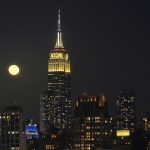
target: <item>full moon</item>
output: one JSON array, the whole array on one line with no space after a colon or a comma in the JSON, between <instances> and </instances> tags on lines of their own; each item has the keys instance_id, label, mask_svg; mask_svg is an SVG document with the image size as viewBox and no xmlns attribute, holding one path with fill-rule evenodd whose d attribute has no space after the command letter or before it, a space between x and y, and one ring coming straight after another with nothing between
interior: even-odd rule
<instances>
[{"instance_id":1,"label":"full moon","mask_svg":"<svg viewBox=\"0 0 150 150\"><path fill-rule=\"evenodd\" d=\"M10 65L8 69L9 73L10 74L14 76L18 75L20 70L19 71L19 67L16 65Z\"/></svg>"}]
</instances>

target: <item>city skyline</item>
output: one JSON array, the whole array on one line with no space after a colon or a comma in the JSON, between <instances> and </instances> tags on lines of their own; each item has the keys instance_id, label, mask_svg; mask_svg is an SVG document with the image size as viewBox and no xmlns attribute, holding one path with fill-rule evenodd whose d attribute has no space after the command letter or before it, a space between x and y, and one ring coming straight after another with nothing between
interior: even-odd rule
<instances>
[{"instance_id":1,"label":"city skyline","mask_svg":"<svg viewBox=\"0 0 150 150\"><path fill-rule=\"evenodd\" d=\"M80 2L76 1L70 2L66 0L62 4L63 10L62 14L63 22L63 38L65 47L71 56L72 76L72 100L76 99L78 95L80 95L84 92L95 95L103 91L108 98L111 106L115 101L115 96L119 95L119 90L123 88L131 88L135 91L136 99L138 107L148 109L150 104L148 101L149 97L148 93L149 89L149 78L150 72L148 68L149 61L148 56L150 55L148 42L149 36L149 22L148 18L150 13L143 9L148 6L136 3L136 5L120 2L120 3L108 1L108 2L84 2L86 1ZM1 50L0 61L1 84L0 88L1 92L1 110L6 106L16 101L23 106L24 110L28 117L32 117L37 114L39 107L40 91L47 86L47 68L48 54L55 45L57 14L57 2L50 2L30 4L15 3L3 4L6 2L3 2L0 15L1 19L0 31L2 36L0 36L1 42L0 48ZM21 71L20 76L14 78L8 75L7 70L8 66L13 63L20 65ZM33 105L36 108L33 110ZM40 117L37 115L36 119Z\"/></svg>"}]
</instances>

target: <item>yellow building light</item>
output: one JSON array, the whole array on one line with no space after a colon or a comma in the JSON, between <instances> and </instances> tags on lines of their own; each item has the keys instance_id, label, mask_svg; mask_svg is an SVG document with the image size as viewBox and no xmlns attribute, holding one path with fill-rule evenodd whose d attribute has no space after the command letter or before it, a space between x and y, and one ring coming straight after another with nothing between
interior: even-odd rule
<instances>
[{"instance_id":1,"label":"yellow building light","mask_svg":"<svg viewBox=\"0 0 150 150\"><path fill-rule=\"evenodd\" d=\"M91 118L89 117L87 117L87 120L91 120Z\"/></svg>"},{"instance_id":2,"label":"yellow building light","mask_svg":"<svg viewBox=\"0 0 150 150\"><path fill-rule=\"evenodd\" d=\"M99 101L99 105L100 107L104 106L105 100L106 102L106 99L104 95L101 95Z\"/></svg>"},{"instance_id":3,"label":"yellow building light","mask_svg":"<svg viewBox=\"0 0 150 150\"><path fill-rule=\"evenodd\" d=\"M143 118L144 121L147 122L147 118Z\"/></svg>"},{"instance_id":4,"label":"yellow building light","mask_svg":"<svg viewBox=\"0 0 150 150\"><path fill-rule=\"evenodd\" d=\"M90 126L87 126L86 129L90 129Z\"/></svg>"},{"instance_id":5,"label":"yellow building light","mask_svg":"<svg viewBox=\"0 0 150 150\"><path fill-rule=\"evenodd\" d=\"M63 57L63 53L50 53L50 58L53 59L65 59Z\"/></svg>"},{"instance_id":6,"label":"yellow building light","mask_svg":"<svg viewBox=\"0 0 150 150\"><path fill-rule=\"evenodd\" d=\"M51 135L51 136L53 139L58 137L54 134Z\"/></svg>"},{"instance_id":7,"label":"yellow building light","mask_svg":"<svg viewBox=\"0 0 150 150\"><path fill-rule=\"evenodd\" d=\"M117 130L116 133L117 137L123 137L130 136L130 130Z\"/></svg>"},{"instance_id":8,"label":"yellow building light","mask_svg":"<svg viewBox=\"0 0 150 150\"><path fill-rule=\"evenodd\" d=\"M70 73L71 71L69 58L67 53L59 52L57 52L53 53L55 52L49 54L48 68L48 72L61 72Z\"/></svg>"}]
</instances>

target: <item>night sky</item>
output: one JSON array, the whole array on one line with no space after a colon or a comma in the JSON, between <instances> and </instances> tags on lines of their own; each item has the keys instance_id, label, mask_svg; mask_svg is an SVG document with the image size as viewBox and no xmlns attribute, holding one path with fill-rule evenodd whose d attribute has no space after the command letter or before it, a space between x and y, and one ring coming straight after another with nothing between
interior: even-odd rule
<instances>
[{"instance_id":1,"label":"night sky","mask_svg":"<svg viewBox=\"0 0 150 150\"><path fill-rule=\"evenodd\" d=\"M92 0L64 0L62 3L62 19L63 39L65 47L68 51L71 57L72 75L72 99L75 99L84 92L86 92L91 95L98 95L102 90L107 95L110 109L113 113L114 109L113 104L115 100L115 96L119 94L119 90L123 88L131 88L134 90L136 97L137 109L139 112L143 110L150 110L150 59L150 11L149 7L150 3L145 1L132 1ZM5 107L14 103L15 102L23 106L26 117L32 117L38 120L39 102L40 93L42 89L47 87L47 72L48 54L54 46L56 37L57 10L58 6L57 0L50 0L48 1L32 1L28 2L14 1L4 1L0 3L0 112ZM9 75L7 71L8 66L13 63L18 64L21 69L21 74L17 77L14 78Z\"/></svg>"}]
</instances>

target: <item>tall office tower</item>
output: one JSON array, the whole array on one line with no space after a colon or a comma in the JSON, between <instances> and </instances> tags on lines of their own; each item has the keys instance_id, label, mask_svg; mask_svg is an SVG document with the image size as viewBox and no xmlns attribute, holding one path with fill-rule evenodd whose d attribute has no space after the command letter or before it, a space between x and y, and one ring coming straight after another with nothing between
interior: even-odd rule
<instances>
[{"instance_id":1,"label":"tall office tower","mask_svg":"<svg viewBox=\"0 0 150 150\"><path fill-rule=\"evenodd\" d=\"M47 133L49 130L49 118L50 114L49 116L50 110L48 109L50 109L49 105L48 92L48 91L44 89L44 91L43 89L40 95L40 132L45 133Z\"/></svg>"},{"instance_id":2,"label":"tall office tower","mask_svg":"<svg viewBox=\"0 0 150 150\"><path fill-rule=\"evenodd\" d=\"M131 131L132 132L134 131L136 123L135 108L135 96L132 90L130 89L124 89L120 91L120 95L118 96L117 97L116 102L117 110L116 114L117 112L117 128L118 130L122 130L126 129Z\"/></svg>"},{"instance_id":3,"label":"tall office tower","mask_svg":"<svg viewBox=\"0 0 150 150\"><path fill-rule=\"evenodd\" d=\"M54 49L49 53L48 68L48 84L49 104L49 114L50 124L55 127L61 130L62 130L66 127L70 127L71 119L71 78L70 59L67 50L64 48L62 39L61 22L60 14L60 10L58 10L58 21L57 34L56 43Z\"/></svg>"},{"instance_id":4,"label":"tall office tower","mask_svg":"<svg viewBox=\"0 0 150 150\"><path fill-rule=\"evenodd\" d=\"M112 138L112 118L108 116L107 102L105 97L104 94L99 95L101 96L90 96L86 95L80 96L76 102L76 104L73 118L74 118L73 136L74 144L74 149L78 149L85 150L100 148L107 148L111 146Z\"/></svg>"},{"instance_id":5,"label":"tall office tower","mask_svg":"<svg viewBox=\"0 0 150 150\"><path fill-rule=\"evenodd\" d=\"M131 135L132 135L135 129L136 125L135 107L135 96L132 90L130 89L124 89L120 91L120 95L118 97L117 95L116 104L116 135L116 139L115 144L121 146L125 147L127 149L129 148L131 143L132 143Z\"/></svg>"},{"instance_id":6,"label":"tall office tower","mask_svg":"<svg viewBox=\"0 0 150 150\"><path fill-rule=\"evenodd\" d=\"M26 147L25 142L25 135L23 133L23 111L21 107L19 106L9 106L1 113L0 120L0 149L3 150L25 150Z\"/></svg>"}]
</instances>

